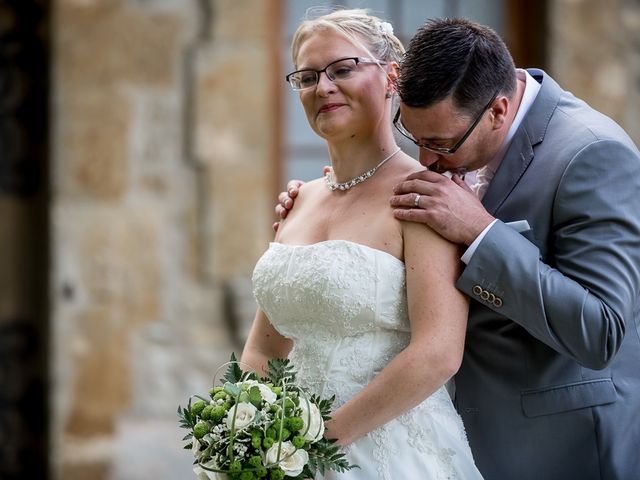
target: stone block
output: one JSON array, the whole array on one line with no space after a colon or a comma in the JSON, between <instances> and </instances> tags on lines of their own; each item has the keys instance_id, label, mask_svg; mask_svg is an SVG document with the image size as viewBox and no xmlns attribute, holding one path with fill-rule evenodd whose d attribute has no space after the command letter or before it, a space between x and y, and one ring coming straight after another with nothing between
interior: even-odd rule
<instances>
[{"instance_id":1,"label":"stone block","mask_svg":"<svg viewBox=\"0 0 640 480\"><path fill-rule=\"evenodd\" d=\"M218 40L234 43L255 43L259 44L266 41L272 34L269 30L272 25L268 20L281 0L214 0L213 25L212 30Z\"/></svg>"},{"instance_id":2,"label":"stone block","mask_svg":"<svg viewBox=\"0 0 640 480\"><path fill-rule=\"evenodd\" d=\"M108 462L99 462L89 461L91 462L73 464L65 463L60 469L58 478L66 480L85 480L89 479L94 480L111 480L111 464Z\"/></svg>"},{"instance_id":3,"label":"stone block","mask_svg":"<svg viewBox=\"0 0 640 480\"><path fill-rule=\"evenodd\" d=\"M129 166L128 148L130 124L130 113L127 99L111 90L103 91L90 91L86 88L76 87L74 95L64 95L62 103L56 107L66 113L57 127L56 150L56 167L53 173L56 178L56 193L106 200L119 200L125 195L128 186Z\"/></svg>"},{"instance_id":4,"label":"stone block","mask_svg":"<svg viewBox=\"0 0 640 480\"><path fill-rule=\"evenodd\" d=\"M127 8L127 3L120 0L100 0L88 1L60 0L54 3L54 14L58 23L54 37L54 45L57 55L56 68L57 76L64 86L88 85L97 88L110 84L142 83L148 86L167 86L175 81L180 35L184 24L179 13L146 11L134 8Z\"/></svg>"},{"instance_id":5,"label":"stone block","mask_svg":"<svg viewBox=\"0 0 640 480\"><path fill-rule=\"evenodd\" d=\"M92 437L113 433L116 415L121 412L128 403L130 393L127 332L123 327L114 327L109 317L110 313L107 309L99 308L82 313L76 321L77 328L73 335L80 337L76 342L81 341L87 345L82 352L76 352L72 400L71 406L67 413L65 432L70 435L85 437Z\"/></svg>"},{"instance_id":6,"label":"stone block","mask_svg":"<svg viewBox=\"0 0 640 480\"><path fill-rule=\"evenodd\" d=\"M160 240L160 212L156 209L146 209L137 205L133 208L119 208L88 211L91 216L84 219L84 228L78 243L78 259L80 259L81 285L86 290L89 303L109 309L114 323L133 326L157 319L161 302L161 267L159 244Z\"/></svg>"}]
</instances>

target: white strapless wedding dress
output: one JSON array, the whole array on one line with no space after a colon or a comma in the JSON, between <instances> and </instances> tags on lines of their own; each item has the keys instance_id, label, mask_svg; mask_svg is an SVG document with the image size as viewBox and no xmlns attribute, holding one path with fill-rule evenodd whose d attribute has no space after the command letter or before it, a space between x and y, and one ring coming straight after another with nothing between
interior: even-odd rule
<instances>
[{"instance_id":1,"label":"white strapless wedding dress","mask_svg":"<svg viewBox=\"0 0 640 480\"><path fill-rule=\"evenodd\" d=\"M254 294L260 307L280 333L295 342L289 357L297 370L300 383L311 391L325 397L335 396L334 408L339 407L365 386L396 355L408 344L410 336L405 287L405 270L403 262L383 251L344 240L332 240L310 245L296 246L273 243L257 263L253 275ZM416 407L351 444L346 450L349 461L361 467L341 474L329 472L322 478L348 480L393 480L478 479L482 477L475 467L461 420L454 408L444 386Z\"/></svg>"}]
</instances>

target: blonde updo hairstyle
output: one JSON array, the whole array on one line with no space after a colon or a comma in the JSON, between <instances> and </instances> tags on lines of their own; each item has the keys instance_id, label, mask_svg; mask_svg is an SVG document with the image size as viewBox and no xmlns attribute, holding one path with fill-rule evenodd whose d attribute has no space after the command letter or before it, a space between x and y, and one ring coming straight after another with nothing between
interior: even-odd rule
<instances>
[{"instance_id":1,"label":"blonde updo hairstyle","mask_svg":"<svg viewBox=\"0 0 640 480\"><path fill-rule=\"evenodd\" d=\"M344 36L355 45L364 49L373 60L389 63L395 62L399 64L403 57L405 50L402 44L394 34L391 25L377 17L369 14L366 9L340 9L321 14L324 10L310 9L294 34L291 47L293 65L297 68L297 57L302 43L312 34L321 30L332 30Z\"/></svg>"}]
</instances>

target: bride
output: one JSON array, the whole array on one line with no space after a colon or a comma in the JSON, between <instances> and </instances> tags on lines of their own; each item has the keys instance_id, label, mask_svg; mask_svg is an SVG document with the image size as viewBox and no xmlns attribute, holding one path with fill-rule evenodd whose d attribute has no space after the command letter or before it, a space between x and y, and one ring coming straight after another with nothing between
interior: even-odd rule
<instances>
[{"instance_id":1,"label":"bride","mask_svg":"<svg viewBox=\"0 0 640 480\"><path fill-rule=\"evenodd\" d=\"M301 23L292 41L292 58L297 70L286 78L299 97L312 130L326 141L332 168L325 177L302 185L295 207L281 224L274 241L253 270L254 291L259 307L242 356L242 362L263 371L269 359L289 357L299 372L298 379L314 393L337 398L325 435L345 447L349 461L361 467L341 474L330 472L323 478L358 479L479 479L461 422L443 386L460 367L469 301L453 286L460 269L457 248L420 223L396 221L387 200L394 186L422 167L397 147L390 122L394 84L403 50L390 25L362 10L339 10Z\"/></svg>"}]
</instances>

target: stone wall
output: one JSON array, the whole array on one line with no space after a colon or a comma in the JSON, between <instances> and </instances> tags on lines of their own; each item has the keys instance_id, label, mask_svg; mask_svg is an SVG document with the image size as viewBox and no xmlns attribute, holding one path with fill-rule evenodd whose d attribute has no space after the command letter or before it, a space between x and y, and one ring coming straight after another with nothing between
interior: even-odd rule
<instances>
[{"instance_id":1,"label":"stone wall","mask_svg":"<svg viewBox=\"0 0 640 480\"><path fill-rule=\"evenodd\" d=\"M548 50L549 70L564 87L585 100L595 108L607 114L623 126L638 145L640 145L640 3L636 0L554 0L549 2L549 32Z\"/></svg>"},{"instance_id":2,"label":"stone wall","mask_svg":"<svg viewBox=\"0 0 640 480\"><path fill-rule=\"evenodd\" d=\"M176 408L192 393L204 393L216 370L239 345L234 340L228 312L234 310L229 293L239 291L237 278L245 278L269 239L275 185L277 138L274 116L279 103L273 80L273 32L277 30L276 2L250 0L56 0L53 9L53 74L52 322L53 342L52 458L54 479L107 479L178 478L187 474L191 459L181 448L184 432L177 428ZM245 316L256 307L245 300Z\"/></svg>"}]
</instances>

